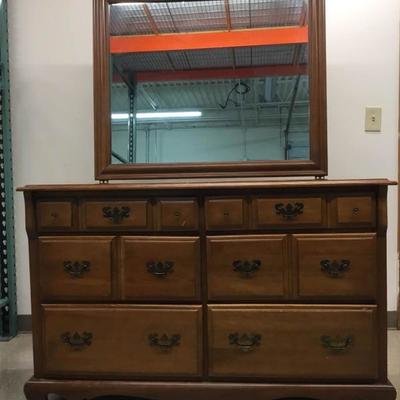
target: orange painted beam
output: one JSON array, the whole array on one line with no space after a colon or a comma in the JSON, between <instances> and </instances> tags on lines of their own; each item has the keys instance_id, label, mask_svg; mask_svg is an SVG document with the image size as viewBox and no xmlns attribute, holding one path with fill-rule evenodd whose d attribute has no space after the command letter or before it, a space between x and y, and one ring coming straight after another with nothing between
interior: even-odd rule
<instances>
[{"instance_id":1,"label":"orange painted beam","mask_svg":"<svg viewBox=\"0 0 400 400\"><path fill-rule=\"evenodd\" d=\"M219 79L234 79L259 77L282 76L307 75L307 65L271 65L273 66L249 67L237 68L206 69L175 71L166 71L162 72L156 71L140 72L136 73L135 78L137 82L177 81L184 80L196 80ZM118 81L116 75L114 82Z\"/></svg>"},{"instance_id":2,"label":"orange painted beam","mask_svg":"<svg viewBox=\"0 0 400 400\"><path fill-rule=\"evenodd\" d=\"M308 43L308 26L303 27L273 28L254 29L231 31L209 32L186 33L151 35L125 36L112 36L110 39L110 50L112 54L128 53L170 51L210 49L241 47L297 44Z\"/></svg>"}]
</instances>

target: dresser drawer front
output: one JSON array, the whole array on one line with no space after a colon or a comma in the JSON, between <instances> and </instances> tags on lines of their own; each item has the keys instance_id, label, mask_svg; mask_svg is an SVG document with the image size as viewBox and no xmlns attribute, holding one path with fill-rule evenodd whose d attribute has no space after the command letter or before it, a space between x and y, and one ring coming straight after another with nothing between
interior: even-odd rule
<instances>
[{"instance_id":1,"label":"dresser drawer front","mask_svg":"<svg viewBox=\"0 0 400 400\"><path fill-rule=\"evenodd\" d=\"M73 207L71 201L38 201L36 207L36 219L39 232L40 231L49 231L70 230L73 226Z\"/></svg>"},{"instance_id":2,"label":"dresser drawer front","mask_svg":"<svg viewBox=\"0 0 400 400\"><path fill-rule=\"evenodd\" d=\"M43 298L47 300L57 299L62 300L81 300L110 299L112 294L111 262L112 246L112 237L41 237L38 241L38 259L41 293Z\"/></svg>"},{"instance_id":3,"label":"dresser drawer front","mask_svg":"<svg viewBox=\"0 0 400 400\"><path fill-rule=\"evenodd\" d=\"M298 286L298 296L306 298L316 297L321 298L350 298L375 299L377 291L377 251L376 234L371 234L299 235L294 235L294 256L297 262Z\"/></svg>"},{"instance_id":4,"label":"dresser drawer front","mask_svg":"<svg viewBox=\"0 0 400 400\"><path fill-rule=\"evenodd\" d=\"M303 226L321 226L325 221L325 201L320 197L297 197L287 198L257 198L253 200L255 228L268 227Z\"/></svg>"},{"instance_id":5,"label":"dresser drawer front","mask_svg":"<svg viewBox=\"0 0 400 400\"><path fill-rule=\"evenodd\" d=\"M216 377L228 377L313 380L339 380L344 382L352 380L372 380L377 378L376 306L355 307L307 306L247 306L234 307L222 306L209 306L209 355L210 375Z\"/></svg>"},{"instance_id":6,"label":"dresser drawer front","mask_svg":"<svg viewBox=\"0 0 400 400\"><path fill-rule=\"evenodd\" d=\"M94 230L124 230L128 229L135 230L145 230L149 229L150 221L149 222L150 207L148 201L120 201L107 200L103 201L85 201L82 205L82 221L83 229Z\"/></svg>"},{"instance_id":7,"label":"dresser drawer front","mask_svg":"<svg viewBox=\"0 0 400 400\"><path fill-rule=\"evenodd\" d=\"M233 236L207 237L207 263L208 285L208 297L212 300L228 300L233 299L249 300L256 299L281 298L287 295L287 239L285 235L255 235L251 236Z\"/></svg>"},{"instance_id":8,"label":"dresser drawer front","mask_svg":"<svg viewBox=\"0 0 400 400\"><path fill-rule=\"evenodd\" d=\"M201 374L201 307L191 306L79 306L67 308L60 306L44 306L43 314L44 326L43 342L44 364L45 375L49 377L55 376L88 377L95 375L101 375L107 377L140 376L197 376Z\"/></svg>"},{"instance_id":9,"label":"dresser drawer front","mask_svg":"<svg viewBox=\"0 0 400 400\"><path fill-rule=\"evenodd\" d=\"M206 200L206 228L209 230L222 230L245 229L248 227L248 215L245 200L240 198L210 198Z\"/></svg>"},{"instance_id":10,"label":"dresser drawer front","mask_svg":"<svg viewBox=\"0 0 400 400\"><path fill-rule=\"evenodd\" d=\"M331 214L334 226L375 226L376 222L376 203L374 195L367 195L365 196L344 196L335 198L332 204Z\"/></svg>"},{"instance_id":11,"label":"dresser drawer front","mask_svg":"<svg viewBox=\"0 0 400 400\"><path fill-rule=\"evenodd\" d=\"M198 209L197 201L193 199L189 200L160 200L158 203L158 222L160 230L177 230L181 231L190 230L197 230L199 226Z\"/></svg>"},{"instance_id":12,"label":"dresser drawer front","mask_svg":"<svg viewBox=\"0 0 400 400\"><path fill-rule=\"evenodd\" d=\"M124 299L171 300L194 300L199 299L200 293L200 239L195 237L122 237L121 261L122 266L121 278L122 295Z\"/></svg>"}]
</instances>

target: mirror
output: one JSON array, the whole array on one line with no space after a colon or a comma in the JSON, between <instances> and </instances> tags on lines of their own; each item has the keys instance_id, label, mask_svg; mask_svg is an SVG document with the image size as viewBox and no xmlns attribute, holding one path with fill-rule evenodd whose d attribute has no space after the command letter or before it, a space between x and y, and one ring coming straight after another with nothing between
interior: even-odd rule
<instances>
[{"instance_id":1,"label":"mirror","mask_svg":"<svg viewBox=\"0 0 400 400\"><path fill-rule=\"evenodd\" d=\"M272 175L326 175L326 118L323 2L319 0L235 0L130 2L95 0L95 88L96 120L96 174L99 179L146 177Z\"/></svg>"}]
</instances>

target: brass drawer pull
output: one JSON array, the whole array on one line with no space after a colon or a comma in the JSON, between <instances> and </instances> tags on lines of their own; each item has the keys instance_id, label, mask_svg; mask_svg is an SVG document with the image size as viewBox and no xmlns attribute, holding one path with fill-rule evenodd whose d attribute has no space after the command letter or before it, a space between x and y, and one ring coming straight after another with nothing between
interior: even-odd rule
<instances>
[{"instance_id":1,"label":"brass drawer pull","mask_svg":"<svg viewBox=\"0 0 400 400\"><path fill-rule=\"evenodd\" d=\"M261 335L257 334L246 334L232 333L228 336L229 340L229 344L233 346L236 346L239 350L244 352L248 352L254 349L255 347L260 346L261 339Z\"/></svg>"},{"instance_id":2,"label":"brass drawer pull","mask_svg":"<svg viewBox=\"0 0 400 400\"><path fill-rule=\"evenodd\" d=\"M321 271L333 278L338 278L343 277L344 273L349 271L350 269L350 260L341 260L340 262L336 260L330 261L332 260L322 260L320 263L321 267Z\"/></svg>"},{"instance_id":3,"label":"brass drawer pull","mask_svg":"<svg viewBox=\"0 0 400 400\"><path fill-rule=\"evenodd\" d=\"M130 214L130 208L128 207L124 207L118 208L120 207L104 207L103 210L103 217L108 219L115 224L118 224L122 222L124 218L129 218Z\"/></svg>"},{"instance_id":4,"label":"brass drawer pull","mask_svg":"<svg viewBox=\"0 0 400 400\"><path fill-rule=\"evenodd\" d=\"M290 221L294 219L298 216L302 214L304 209L304 204L302 203L289 203L285 206L283 203L280 203L275 205L276 214L282 216L284 220Z\"/></svg>"},{"instance_id":5,"label":"brass drawer pull","mask_svg":"<svg viewBox=\"0 0 400 400\"><path fill-rule=\"evenodd\" d=\"M255 260L251 261L245 260L244 261L240 260L237 260L232 263L234 271L239 273L241 277L245 278L249 278L254 275L253 274L259 270L261 265L261 261L259 260Z\"/></svg>"},{"instance_id":6,"label":"brass drawer pull","mask_svg":"<svg viewBox=\"0 0 400 400\"><path fill-rule=\"evenodd\" d=\"M69 345L75 350L81 350L85 348L90 346L92 344L93 334L89 332L83 332L81 336L78 332L76 332L72 334L69 332L65 333L61 335L61 340L65 343Z\"/></svg>"},{"instance_id":7,"label":"brass drawer pull","mask_svg":"<svg viewBox=\"0 0 400 400\"><path fill-rule=\"evenodd\" d=\"M91 269L91 265L89 261L81 261L83 262L75 261L76 262L69 261L65 261L64 264L64 271L69 274L72 278L79 278L83 276L83 274L89 272Z\"/></svg>"},{"instance_id":8,"label":"brass drawer pull","mask_svg":"<svg viewBox=\"0 0 400 400\"><path fill-rule=\"evenodd\" d=\"M164 261L166 262L148 262L147 265L147 271L151 274L158 277L164 278L169 274L173 272L174 272L174 262L168 261Z\"/></svg>"},{"instance_id":9,"label":"brass drawer pull","mask_svg":"<svg viewBox=\"0 0 400 400\"><path fill-rule=\"evenodd\" d=\"M354 339L353 336L343 336L345 337L338 336L334 337L328 336L322 336L321 339L322 346L332 351L337 352L342 352L348 350L350 346L354 343Z\"/></svg>"},{"instance_id":10,"label":"brass drawer pull","mask_svg":"<svg viewBox=\"0 0 400 400\"><path fill-rule=\"evenodd\" d=\"M174 334L170 336L166 334L164 334L160 335L156 333L155 333L148 335L149 345L152 346L157 347L160 349L165 350L169 350L176 346L180 345L181 337L182 336L178 334Z\"/></svg>"}]
</instances>

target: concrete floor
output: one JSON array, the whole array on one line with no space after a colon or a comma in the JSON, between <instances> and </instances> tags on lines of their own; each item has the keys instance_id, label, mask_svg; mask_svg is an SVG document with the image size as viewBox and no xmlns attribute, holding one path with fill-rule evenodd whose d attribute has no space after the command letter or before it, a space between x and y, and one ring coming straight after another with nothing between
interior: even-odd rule
<instances>
[{"instance_id":1,"label":"concrete floor","mask_svg":"<svg viewBox=\"0 0 400 400\"><path fill-rule=\"evenodd\" d=\"M9 343L0 342L0 400L25 400L23 393L23 385L32 375L32 357L31 334L21 334ZM395 386L400 395L400 331L388 331L389 345L389 378Z\"/></svg>"}]
</instances>

